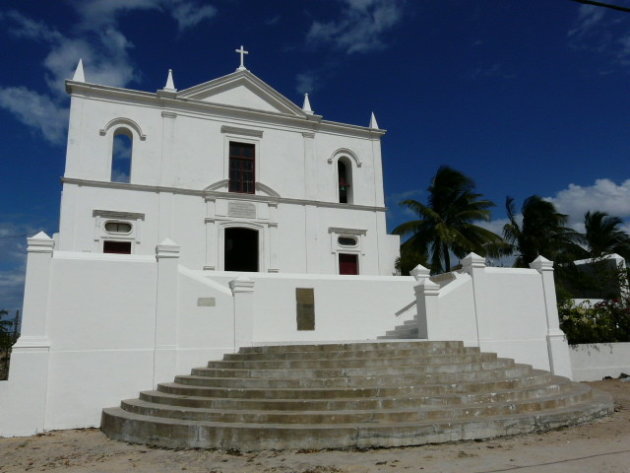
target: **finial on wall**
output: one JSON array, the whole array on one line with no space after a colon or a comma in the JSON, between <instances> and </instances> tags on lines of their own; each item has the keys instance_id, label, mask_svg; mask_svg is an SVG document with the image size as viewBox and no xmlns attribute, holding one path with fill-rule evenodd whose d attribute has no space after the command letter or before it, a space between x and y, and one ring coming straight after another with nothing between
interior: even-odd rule
<instances>
[{"instance_id":1,"label":"finial on wall","mask_svg":"<svg viewBox=\"0 0 630 473\"><path fill-rule=\"evenodd\" d=\"M311 106L308 93L305 93L304 96L304 100L302 109L305 113L309 114L313 114L314 113L311 107Z\"/></svg>"},{"instance_id":2,"label":"finial on wall","mask_svg":"<svg viewBox=\"0 0 630 473\"><path fill-rule=\"evenodd\" d=\"M371 115L369 126L369 128L375 129L379 129L379 127L375 117L374 112L372 112Z\"/></svg>"},{"instance_id":3,"label":"finial on wall","mask_svg":"<svg viewBox=\"0 0 630 473\"><path fill-rule=\"evenodd\" d=\"M163 90L171 92L176 92L177 90L174 85L173 75L172 73L172 69L169 69L168 72L166 83L163 89Z\"/></svg>"},{"instance_id":4,"label":"finial on wall","mask_svg":"<svg viewBox=\"0 0 630 473\"><path fill-rule=\"evenodd\" d=\"M85 82L85 78L83 64L82 59L79 59L79 61L74 73L72 80L76 82Z\"/></svg>"}]
</instances>

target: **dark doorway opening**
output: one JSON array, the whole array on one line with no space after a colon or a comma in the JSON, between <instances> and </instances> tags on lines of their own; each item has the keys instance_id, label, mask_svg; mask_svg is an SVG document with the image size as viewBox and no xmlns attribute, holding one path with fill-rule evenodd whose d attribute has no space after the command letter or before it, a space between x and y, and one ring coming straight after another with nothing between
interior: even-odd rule
<instances>
[{"instance_id":1,"label":"dark doorway opening","mask_svg":"<svg viewBox=\"0 0 630 473\"><path fill-rule=\"evenodd\" d=\"M231 271L258 272L258 231L250 229L238 228L227 228L225 231L225 270Z\"/></svg>"},{"instance_id":2,"label":"dark doorway opening","mask_svg":"<svg viewBox=\"0 0 630 473\"><path fill-rule=\"evenodd\" d=\"M358 255L354 254L347 254L339 253L339 273L343 275L358 275Z\"/></svg>"}]
</instances>

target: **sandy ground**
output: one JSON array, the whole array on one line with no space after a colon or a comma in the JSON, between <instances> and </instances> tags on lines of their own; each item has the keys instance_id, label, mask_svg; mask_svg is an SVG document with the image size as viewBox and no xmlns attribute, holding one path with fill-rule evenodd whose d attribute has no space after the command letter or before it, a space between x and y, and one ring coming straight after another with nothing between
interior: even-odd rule
<instances>
[{"instance_id":1,"label":"sandy ground","mask_svg":"<svg viewBox=\"0 0 630 473\"><path fill-rule=\"evenodd\" d=\"M557 431L497 440L362 451L267 451L256 453L190 450L174 451L127 444L110 440L96 429L57 431L32 437L0 438L0 473L32 471L63 472L152 472L222 473L245 472L309 473L417 472L442 472L489 473L515 471L519 473L599 472L630 473L630 382L610 380L589 384L614 395L617 410L614 415L591 424Z\"/></svg>"}]
</instances>

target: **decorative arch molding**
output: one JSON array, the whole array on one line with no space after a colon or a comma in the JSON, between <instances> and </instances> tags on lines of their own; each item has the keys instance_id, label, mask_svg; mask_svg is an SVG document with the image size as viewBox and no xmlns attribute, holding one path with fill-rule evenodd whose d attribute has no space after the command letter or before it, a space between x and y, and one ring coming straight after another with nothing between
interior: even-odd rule
<instances>
[{"instance_id":1,"label":"decorative arch molding","mask_svg":"<svg viewBox=\"0 0 630 473\"><path fill-rule=\"evenodd\" d=\"M211 184L205 188L204 187L204 191L215 191L219 189L226 188L227 188L229 181L228 179L223 179L221 180L214 182L216 183Z\"/></svg>"},{"instance_id":2,"label":"decorative arch molding","mask_svg":"<svg viewBox=\"0 0 630 473\"><path fill-rule=\"evenodd\" d=\"M279 193L270 187L266 185L259 182L255 182L255 187L256 191L260 191L266 194L271 197L281 197Z\"/></svg>"},{"instance_id":3,"label":"decorative arch molding","mask_svg":"<svg viewBox=\"0 0 630 473\"><path fill-rule=\"evenodd\" d=\"M146 136L143 132L140 126L133 120L126 118L122 117L118 117L111 120L99 131L100 136L105 136L111 128L122 126L127 127L133 130L137 135L141 141L146 140Z\"/></svg>"},{"instance_id":4,"label":"decorative arch molding","mask_svg":"<svg viewBox=\"0 0 630 473\"><path fill-rule=\"evenodd\" d=\"M357 154L351 150L347 148L340 148L334 151L327 161L330 165L337 159L342 156L347 156L353 160L358 168L362 167L362 162L359 158Z\"/></svg>"},{"instance_id":5,"label":"decorative arch molding","mask_svg":"<svg viewBox=\"0 0 630 473\"><path fill-rule=\"evenodd\" d=\"M259 191L268 196L273 197L281 197L279 193L272 188L266 185L259 182L255 182L255 190L258 192ZM222 179L206 187L203 191L216 191L222 189L227 189L229 183L229 179Z\"/></svg>"},{"instance_id":6,"label":"decorative arch molding","mask_svg":"<svg viewBox=\"0 0 630 473\"><path fill-rule=\"evenodd\" d=\"M218 228L223 231L230 228L245 228L245 229L258 231L261 236L262 232L268 227L268 223L267 225L254 222L229 221L218 221L217 224Z\"/></svg>"}]
</instances>

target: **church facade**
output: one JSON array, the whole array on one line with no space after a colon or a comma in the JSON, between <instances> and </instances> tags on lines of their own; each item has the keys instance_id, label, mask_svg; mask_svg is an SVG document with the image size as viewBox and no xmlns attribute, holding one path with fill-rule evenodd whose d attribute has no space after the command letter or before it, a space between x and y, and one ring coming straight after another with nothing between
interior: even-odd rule
<instances>
[{"instance_id":1,"label":"church facade","mask_svg":"<svg viewBox=\"0 0 630 473\"><path fill-rule=\"evenodd\" d=\"M213 271L234 271L335 274L392 275L399 250L399 238L386 233L381 150L381 138L386 131L379 129L373 116L369 127L331 122L312 112L307 95L303 108L294 104L242 66L233 73L181 91L175 89L171 71L164 89L151 93L86 83L81 64L73 80L66 85L72 101L57 250L67 251L145 255L154 253L155 246L166 237L177 242L181 248L180 262L189 268Z\"/></svg>"},{"instance_id":2,"label":"church facade","mask_svg":"<svg viewBox=\"0 0 630 473\"><path fill-rule=\"evenodd\" d=\"M380 139L384 135L373 116L368 127L329 122L313 112L307 96L301 108L245 69L242 64L235 73L177 92L170 71L164 88L153 93L97 85L87 82L80 62L73 79L66 83L71 105L59 232L51 237L42 232L28 239L22 330L12 352L8 380L0 382L0 436L30 435L48 430L99 426L102 410L210 361L252 345L346 342L398 338L460 341L570 378L567 343L559 328L551 262L539 257L530 269L488 268L483 257L471 254L462 260L463 270L431 278L428 269L418 266L410 277L393 275L400 240L386 233Z\"/></svg>"}]
</instances>

